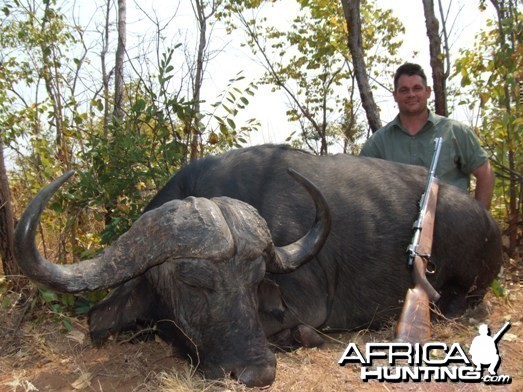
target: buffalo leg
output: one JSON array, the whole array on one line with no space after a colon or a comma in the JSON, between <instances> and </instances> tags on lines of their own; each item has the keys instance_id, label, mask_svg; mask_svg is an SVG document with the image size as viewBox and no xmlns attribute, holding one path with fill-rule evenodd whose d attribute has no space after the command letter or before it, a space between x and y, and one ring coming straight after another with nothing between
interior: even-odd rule
<instances>
[{"instance_id":1,"label":"buffalo leg","mask_svg":"<svg viewBox=\"0 0 523 392\"><path fill-rule=\"evenodd\" d=\"M314 328L303 324L300 324L293 328L283 330L269 338L269 341L278 349L284 351L289 351L301 347L305 347L309 348L321 346L324 342L324 340Z\"/></svg>"},{"instance_id":2,"label":"buffalo leg","mask_svg":"<svg viewBox=\"0 0 523 392\"><path fill-rule=\"evenodd\" d=\"M444 286L441 290L441 297L437 304L440 310L446 317L451 318L455 318L461 316L466 310L468 306L467 299L467 290L460 286L451 282Z\"/></svg>"}]
</instances>

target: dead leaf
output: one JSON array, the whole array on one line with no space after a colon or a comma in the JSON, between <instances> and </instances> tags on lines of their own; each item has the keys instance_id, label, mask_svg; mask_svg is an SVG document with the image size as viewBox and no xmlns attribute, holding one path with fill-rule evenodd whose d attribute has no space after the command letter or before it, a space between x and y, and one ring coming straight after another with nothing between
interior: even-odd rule
<instances>
[{"instance_id":1,"label":"dead leaf","mask_svg":"<svg viewBox=\"0 0 523 392\"><path fill-rule=\"evenodd\" d=\"M82 373L80 377L75 381L71 384L71 387L76 390L80 390L89 387L91 384L92 374L88 372L84 373Z\"/></svg>"},{"instance_id":2,"label":"dead leaf","mask_svg":"<svg viewBox=\"0 0 523 392\"><path fill-rule=\"evenodd\" d=\"M516 341L518 338L518 336L514 334L509 333L505 333L503 336L502 340L505 340L511 342Z\"/></svg>"},{"instance_id":3,"label":"dead leaf","mask_svg":"<svg viewBox=\"0 0 523 392\"><path fill-rule=\"evenodd\" d=\"M80 344L83 344L85 339L85 335L83 332L76 330L72 330L66 335L68 339L74 340L75 341Z\"/></svg>"}]
</instances>

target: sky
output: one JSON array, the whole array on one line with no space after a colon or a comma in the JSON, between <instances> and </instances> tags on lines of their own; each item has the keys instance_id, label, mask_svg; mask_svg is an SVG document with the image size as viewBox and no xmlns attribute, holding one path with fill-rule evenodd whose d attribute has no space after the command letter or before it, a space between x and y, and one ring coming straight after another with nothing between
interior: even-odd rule
<instances>
[{"instance_id":1,"label":"sky","mask_svg":"<svg viewBox=\"0 0 523 392\"><path fill-rule=\"evenodd\" d=\"M208 102L214 102L219 94L225 89L229 79L233 78L241 71L246 76L246 80L251 80L260 76L263 70L248 48L242 47L240 34L228 35L223 28L217 28L213 33L211 43L214 49L225 49L208 64L203 90ZM169 30L163 31L163 36L173 45L190 37L180 35L180 31L186 29L187 34L196 34L196 26L192 9L188 0L182 0L178 9L173 8L179 1L165 0L151 0L147 2L136 0L127 0L127 27L128 41L139 40L145 36L154 35L154 26L144 15L166 22L172 15L176 15L175 23L169 23ZM298 125L288 121L285 113L289 106L287 98L283 92L271 92L268 86L261 87L257 90L255 97L249 97L250 104L247 112L242 114L245 119L253 117L259 119L261 126L259 131L251 134L250 144L271 143L283 143L292 131L298 130ZM401 20L406 30L404 41L400 54L405 61L417 62L423 66L430 80L430 68L428 46L422 0L376 0L379 7L392 9L395 16ZM444 9L451 3L449 20L452 27L450 39L453 54L457 54L460 47L470 47L476 34L485 24L487 18L493 11L481 13L478 8L479 0L442 0ZM273 24L290 25L299 8L295 0L282 0L266 4L265 9ZM396 107L391 95L387 90L375 91L375 98L380 109L381 118L384 123L393 119L396 114ZM94 2L75 2L78 15L84 19L93 15L89 8ZM462 121L471 115L465 110L458 110L451 115ZM394 70L389 71L391 79ZM438 1L434 1L437 8Z\"/></svg>"},{"instance_id":2,"label":"sky","mask_svg":"<svg viewBox=\"0 0 523 392\"><path fill-rule=\"evenodd\" d=\"M401 0L402 6L395 6L401 1L387 0L378 0L378 4L392 9L395 14L405 26L406 32L404 39L404 44L400 53L406 61L418 62L423 67L431 84L431 76L429 46L424 17L423 5L421 0ZM488 19L493 17L493 8L481 13L478 7L479 0L443 0L443 6L445 10L451 3L449 18L449 40L451 48L451 58L458 56L460 48L468 48L472 47L476 34L485 27ZM391 98L388 106L382 108L382 114L385 120L391 120L396 114L396 108ZM466 114L459 110L453 115L464 121ZM439 20L439 10L436 11ZM435 0L435 8L438 2Z\"/></svg>"},{"instance_id":3,"label":"sky","mask_svg":"<svg viewBox=\"0 0 523 392\"><path fill-rule=\"evenodd\" d=\"M170 23L168 28L173 28L177 31L166 30L162 33L171 45L187 39L178 32L184 29L194 35L196 31L193 12L189 0L181 0L179 10L172 7L179 1L167 0L151 0L144 2L137 0L127 0L127 25L128 43L139 40L154 33L154 25L144 16L144 12L151 17L167 23L172 16L176 15L175 23ZM215 31L211 41L215 48L224 48L222 52L208 64L203 89L208 94L207 102L214 102L218 94L222 92L230 79L235 77L241 70L248 81L261 76L262 68L247 48L241 46L241 38L238 34L231 36L222 28ZM253 117L258 119L261 124L259 131L251 133L250 144L271 143L284 143L291 132L298 130L298 125L288 121L285 113L289 106L287 98L283 92L271 92L269 86L261 86L254 97L249 97L250 104L247 112L243 114L245 119ZM418 62L424 67L429 78L430 74L428 47L423 10L422 0L376 0L378 5L383 8L391 8L395 16L401 20L406 29L401 55L405 61ZM456 20L451 35L452 50L456 54L460 47L470 47L477 32L485 26L487 17L492 16L493 12L480 13L477 6L480 0L442 0L445 8L452 3L450 21ZM267 9L271 22L285 26L290 24L299 8L295 0L281 0L267 5ZM63 4L70 5L82 25L89 23L91 30L100 30L101 23L94 19L101 19L95 6L101 2L83 1L71 2L67 1ZM381 118L384 123L392 119L396 114L396 107L389 92L382 90L375 93L376 100L381 111ZM463 121L470 113L456 111L452 115ZM99 59L93 58L93 66L98 67ZM99 39L100 33L92 33ZM391 78L394 70L390 70ZM466 10L462 5L467 4Z\"/></svg>"},{"instance_id":4,"label":"sky","mask_svg":"<svg viewBox=\"0 0 523 392\"><path fill-rule=\"evenodd\" d=\"M418 0L376 0L379 6L392 9L395 16L401 20L405 27L404 44L400 52L402 58L406 61L417 62L423 66L431 83L430 57L422 1ZM269 88L261 88L256 97L251 103L249 112L261 121L261 129L251 136L251 144L268 143L283 143L292 130L297 130L297 124L288 122L285 112L289 104L283 93L272 93ZM471 46L475 36L486 24L487 18L493 14L493 9L488 12L480 12L477 6L480 0L443 0L443 7L447 8L447 4L451 3L449 19L452 23L450 34L451 52L456 56L460 48ZM234 69L242 68L247 72L252 72L256 75L256 65L244 49L240 49L233 44L227 50L227 58L219 61L210 69L211 73L206 83L219 85L219 79L215 75L222 75L225 68L232 74ZM376 99L381 112L379 112L384 123L393 119L397 113L396 106L390 93L382 91L377 93ZM287 0L283 2L275 2L276 12L271 13L273 19L275 14L281 24L290 23L297 8L293 0ZM450 115L465 122L470 115L465 108L461 108ZM391 75L395 70L390 70Z\"/></svg>"}]
</instances>

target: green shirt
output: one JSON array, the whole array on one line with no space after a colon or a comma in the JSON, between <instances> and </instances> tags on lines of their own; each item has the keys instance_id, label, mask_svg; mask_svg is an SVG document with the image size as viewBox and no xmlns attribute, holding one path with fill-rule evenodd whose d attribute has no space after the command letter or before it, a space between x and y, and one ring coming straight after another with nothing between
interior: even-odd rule
<instances>
[{"instance_id":1,"label":"green shirt","mask_svg":"<svg viewBox=\"0 0 523 392\"><path fill-rule=\"evenodd\" d=\"M429 111L429 117L427 122L421 130L414 136L410 135L400 123L399 115L392 121L372 135L364 145L360 155L379 158L408 164L424 166L429 168L434 151L434 145L433 141L435 137L442 137L443 141L435 176L446 182L457 186L466 191L469 189L470 175L473 171L487 161L488 157L486 152L481 146L477 137L470 128L459 122L433 113Z\"/></svg>"}]
</instances>

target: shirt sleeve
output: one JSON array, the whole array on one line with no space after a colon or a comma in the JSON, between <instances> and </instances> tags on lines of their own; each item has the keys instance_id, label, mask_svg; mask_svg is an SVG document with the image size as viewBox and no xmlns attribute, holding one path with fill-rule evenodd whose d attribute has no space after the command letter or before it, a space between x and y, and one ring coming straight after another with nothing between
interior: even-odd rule
<instances>
[{"instance_id":1,"label":"shirt sleeve","mask_svg":"<svg viewBox=\"0 0 523 392\"><path fill-rule=\"evenodd\" d=\"M378 158L384 159L382 154L380 152L377 143L377 133L374 133L365 143L360 153L360 156L362 156Z\"/></svg>"},{"instance_id":2,"label":"shirt sleeve","mask_svg":"<svg viewBox=\"0 0 523 392\"><path fill-rule=\"evenodd\" d=\"M462 126L456 128L455 135L458 140L458 144L460 149L461 161L461 170L466 173L469 174L486 162L488 159L488 155L481 145L479 140L472 130L472 129L466 126Z\"/></svg>"}]
</instances>

